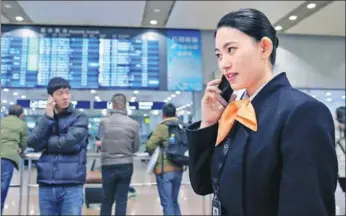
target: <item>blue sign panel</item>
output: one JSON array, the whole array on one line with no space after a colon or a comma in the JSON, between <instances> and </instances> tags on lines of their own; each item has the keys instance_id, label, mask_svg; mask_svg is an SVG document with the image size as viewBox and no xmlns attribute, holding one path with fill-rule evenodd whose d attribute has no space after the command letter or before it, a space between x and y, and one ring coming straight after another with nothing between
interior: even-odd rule
<instances>
[{"instance_id":1,"label":"blue sign panel","mask_svg":"<svg viewBox=\"0 0 346 216\"><path fill-rule=\"evenodd\" d=\"M47 101L48 100L30 100L24 99L26 100L20 99L18 99L17 102L17 104L22 106L24 108L36 108L43 109L46 107ZM90 109L90 101L72 101L71 103L75 105L75 109L76 108Z\"/></svg>"},{"instance_id":2,"label":"blue sign panel","mask_svg":"<svg viewBox=\"0 0 346 216\"><path fill-rule=\"evenodd\" d=\"M179 90L180 91L202 91L203 82L201 50L201 40L200 31L194 30L167 30L167 76L168 90L171 91Z\"/></svg>"}]
</instances>

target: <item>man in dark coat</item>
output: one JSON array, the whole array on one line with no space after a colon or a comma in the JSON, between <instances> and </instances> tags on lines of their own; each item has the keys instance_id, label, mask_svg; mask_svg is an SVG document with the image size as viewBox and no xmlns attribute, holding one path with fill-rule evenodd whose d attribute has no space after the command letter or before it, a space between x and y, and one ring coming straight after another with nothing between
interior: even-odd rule
<instances>
[{"instance_id":1,"label":"man in dark coat","mask_svg":"<svg viewBox=\"0 0 346 216\"><path fill-rule=\"evenodd\" d=\"M49 96L46 107L46 114L39 119L28 140L28 145L38 151L43 152L37 164L37 181L39 185L39 202L41 215L82 215L83 197L83 187L86 177L86 155L88 139L88 119L85 114L75 109L71 103L71 86L65 79L57 77L50 80L47 89Z\"/></svg>"}]
</instances>

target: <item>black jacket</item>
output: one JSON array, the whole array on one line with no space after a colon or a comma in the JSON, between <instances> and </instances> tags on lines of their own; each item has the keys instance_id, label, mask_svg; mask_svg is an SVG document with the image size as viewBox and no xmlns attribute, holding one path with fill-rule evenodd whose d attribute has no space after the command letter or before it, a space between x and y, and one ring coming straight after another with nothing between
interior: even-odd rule
<instances>
[{"instance_id":1,"label":"black jacket","mask_svg":"<svg viewBox=\"0 0 346 216\"><path fill-rule=\"evenodd\" d=\"M335 139L335 133L333 119L329 110L325 105L306 94L291 87L284 72L274 78L265 86L252 101L256 114L258 125L258 132L253 132L236 121L230 133L223 143L215 147L218 125L198 130L200 123L195 123L188 127L187 132L188 137L190 162L189 167L191 184L195 192L200 195L205 195L213 192L213 182L220 174L219 183L219 198L222 205L223 215L236 216L329 216L335 215L335 201L334 194L337 183L337 160L334 147Z\"/></svg>"},{"instance_id":2,"label":"black jacket","mask_svg":"<svg viewBox=\"0 0 346 216\"><path fill-rule=\"evenodd\" d=\"M41 184L59 185L64 184L84 184L86 177L86 155L88 139L88 119L86 115L73 108L72 103L64 112L63 112L55 116L54 119L44 116L39 119L28 140L28 145L38 151L42 151L42 154L37 164L38 175L37 176L37 182Z\"/></svg>"}]
</instances>

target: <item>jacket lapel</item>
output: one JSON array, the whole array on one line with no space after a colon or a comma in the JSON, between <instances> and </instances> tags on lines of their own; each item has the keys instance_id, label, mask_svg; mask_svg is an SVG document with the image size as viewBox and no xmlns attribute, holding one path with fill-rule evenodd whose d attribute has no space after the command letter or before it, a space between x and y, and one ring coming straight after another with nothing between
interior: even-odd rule
<instances>
[{"instance_id":1,"label":"jacket lapel","mask_svg":"<svg viewBox=\"0 0 346 216\"><path fill-rule=\"evenodd\" d=\"M288 80L285 72L283 72L277 75L264 86L254 98L252 101L252 103L255 109L257 116L257 112L258 114L260 110L258 109L262 108L262 104L265 103L266 100L270 98L270 96L282 88L291 87L291 86Z\"/></svg>"},{"instance_id":2,"label":"jacket lapel","mask_svg":"<svg viewBox=\"0 0 346 216\"><path fill-rule=\"evenodd\" d=\"M267 107L271 105L269 102L272 95L276 93L282 89L292 87L289 82L287 78L286 73L283 72L274 77L271 81L267 83L264 87L252 101L256 114L256 116L258 123L258 131L256 132L250 132L254 134L261 132L267 128L262 128L260 127L265 127L266 122L263 122L263 120L261 114L262 114L264 110L268 109ZM257 142L253 145L251 145L251 152L249 156L253 158L264 148L267 143L265 142Z\"/></svg>"},{"instance_id":3,"label":"jacket lapel","mask_svg":"<svg viewBox=\"0 0 346 216\"><path fill-rule=\"evenodd\" d=\"M228 138L223 146L224 150L225 151L229 152L229 155L223 163L227 163L227 169L222 173L228 177L224 178L220 178L220 186L224 185L228 188L232 188L231 189L230 193L220 193L224 195L219 198L225 202L222 203L228 203L231 205L226 209L231 209L231 212L227 212L228 215L237 215L241 216L244 215L243 200L243 189L244 175L243 170L244 162L244 158L248 141L249 139L249 134L246 128L241 124L237 123L238 126L236 135L233 141L229 138ZM224 190L221 186L220 191ZM226 145L230 146L227 148ZM230 151L227 150L230 148Z\"/></svg>"}]
</instances>

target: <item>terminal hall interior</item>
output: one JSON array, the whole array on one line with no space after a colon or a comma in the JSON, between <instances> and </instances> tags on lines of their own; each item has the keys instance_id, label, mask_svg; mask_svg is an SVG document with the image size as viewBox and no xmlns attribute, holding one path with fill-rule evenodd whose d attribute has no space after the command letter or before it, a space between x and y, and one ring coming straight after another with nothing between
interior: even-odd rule
<instances>
[{"instance_id":1,"label":"terminal hall interior","mask_svg":"<svg viewBox=\"0 0 346 216\"><path fill-rule=\"evenodd\" d=\"M71 84L71 102L74 108L88 116L88 139L86 165L87 172L101 169L100 151L96 144L99 139L99 128L101 119L107 117L112 109L112 95L119 93L124 94L127 100L127 114L138 123L140 146L133 159L133 173L130 185L133 190L128 193L127 215L163 215L155 175L146 171L150 158L146 149L146 144L150 136L163 119L163 109L166 103L172 103L176 108L176 116L184 127L201 119L201 103L207 83L222 76L215 55L215 32L216 26L221 17L230 12L245 8L254 8L264 13L276 30L279 43L274 70L275 75L285 71L292 86L320 101L328 107L335 121L336 150L338 158L339 178L345 178L345 136L336 112L339 107L345 107L345 1L13 1L1 1L1 122L8 115L10 106L17 104L23 107L24 119L30 134L41 116L45 115L48 96L46 87L52 77L62 77ZM3 208L3 215L40 215L39 188L37 182L37 162L41 154L27 147L23 151L19 169L14 170L9 190ZM193 191L189 177L189 170L185 169L182 175L181 187L178 198L182 215L210 215L212 207L212 195L200 196ZM82 215L100 215L102 195L98 194L102 187L101 182L84 184ZM335 194L337 215L345 215L345 194L339 182ZM244 90L239 90L237 94L241 95Z\"/></svg>"}]
</instances>

